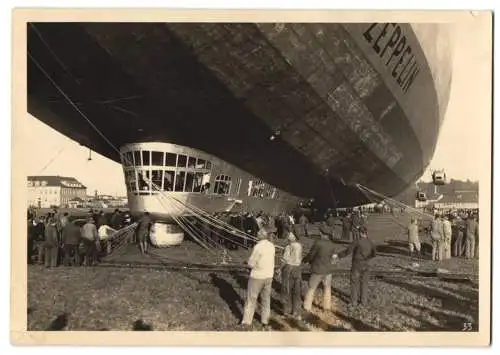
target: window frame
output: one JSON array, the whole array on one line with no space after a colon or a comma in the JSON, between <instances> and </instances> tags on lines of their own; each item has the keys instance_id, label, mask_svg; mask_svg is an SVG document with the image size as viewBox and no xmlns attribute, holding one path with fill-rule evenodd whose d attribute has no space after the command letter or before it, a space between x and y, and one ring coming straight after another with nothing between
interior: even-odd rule
<instances>
[{"instance_id":1,"label":"window frame","mask_svg":"<svg viewBox=\"0 0 500 355\"><path fill-rule=\"evenodd\" d=\"M141 150L142 167L143 166L147 166L147 167L151 166L151 151L149 150ZM147 153L148 159L148 164L145 164L144 155L145 157L144 153Z\"/></svg>"},{"instance_id":2,"label":"window frame","mask_svg":"<svg viewBox=\"0 0 500 355\"><path fill-rule=\"evenodd\" d=\"M151 160L150 163L151 166L155 166L156 167L161 166L163 167L165 163L165 152L154 150L153 149L150 153ZM158 164L154 164L153 157L153 153L158 153L162 155L161 158L161 162Z\"/></svg>"}]
</instances>

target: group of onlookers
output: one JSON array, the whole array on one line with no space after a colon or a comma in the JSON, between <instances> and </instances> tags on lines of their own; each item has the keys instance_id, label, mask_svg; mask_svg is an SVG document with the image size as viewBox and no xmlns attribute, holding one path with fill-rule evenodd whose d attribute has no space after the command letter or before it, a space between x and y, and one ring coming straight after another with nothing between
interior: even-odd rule
<instances>
[{"instance_id":1,"label":"group of onlookers","mask_svg":"<svg viewBox=\"0 0 500 355\"><path fill-rule=\"evenodd\" d=\"M230 226L253 237L257 237L258 231L265 225L267 230L279 239L284 239L295 223L294 218L286 213L282 213L276 216L273 216L262 212L222 212L214 213L213 217ZM207 241L222 245L229 250L235 250L241 247L251 247L256 243L250 238L244 238L231 232L226 228L218 224L209 223L205 220L193 218L192 223L197 226L202 233L203 238ZM307 233L307 220L303 215L298 224L295 225L299 233Z\"/></svg>"},{"instance_id":2,"label":"group of onlookers","mask_svg":"<svg viewBox=\"0 0 500 355\"><path fill-rule=\"evenodd\" d=\"M478 256L478 240L479 236L478 221L478 215L474 214L456 215L449 214L445 215L436 214L429 230L432 242L432 260L443 260L450 259L452 256L459 257L465 256L468 260Z\"/></svg>"},{"instance_id":3,"label":"group of onlookers","mask_svg":"<svg viewBox=\"0 0 500 355\"><path fill-rule=\"evenodd\" d=\"M449 259L453 257L461 257L465 256L467 259L478 258L478 247L477 249L479 235L478 224L478 215L474 214L440 214L436 213L432 221L429 226L425 226L419 225L417 218L412 217L407 229L410 257L415 255L422 257L420 234L424 233L430 237L432 249L432 260L437 261Z\"/></svg>"},{"instance_id":4,"label":"group of onlookers","mask_svg":"<svg viewBox=\"0 0 500 355\"><path fill-rule=\"evenodd\" d=\"M322 306L324 310L332 310L332 299L331 295L332 275L334 264L337 259L352 255L351 280L351 307L356 307L360 304L366 305L368 301L368 289L369 263L372 258L376 256L376 247L369 239L365 225L358 228L359 238L353 241L349 247L339 252L338 247L334 242L335 238L335 231L325 222L320 227L320 235L311 248L307 255L303 256L303 248L298 234L288 230L286 237L288 241L281 258L281 264L276 273L275 262L275 256L276 250L271 232L270 234L264 226L257 234L259 240L253 249L248 264L251 270L248 285L243 317L241 324L246 326L251 325L259 296L261 300L261 322L267 327L271 311L271 293L273 278L279 275L281 280L283 308L283 315L300 319L303 311L310 312L315 294L319 285L323 284L323 293ZM302 302L302 268L304 264L311 264L311 273L308 284L308 288Z\"/></svg>"},{"instance_id":5,"label":"group of onlookers","mask_svg":"<svg viewBox=\"0 0 500 355\"><path fill-rule=\"evenodd\" d=\"M47 214L37 217L34 211L28 211L27 235L28 239L27 262L33 264L36 253L38 262L48 268L60 265L95 265L99 260L100 256L110 251L109 230L118 230L131 221L130 217L117 209L110 217L106 216L103 211L97 212L90 210L84 221L71 219L67 212L61 213L56 209Z\"/></svg>"},{"instance_id":6,"label":"group of onlookers","mask_svg":"<svg viewBox=\"0 0 500 355\"><path fill-rule=\"evenodd\" d=\"M367 215L358 210L354 210L353 213L349 212L344 216L342 218L342 234L341 239L348 241L359 240L359 231L361 227L365 227L367 222ZM332 228L335 221L331 215L327 221L328 224L332 224ZM333 220L329 223L330 218Z\"/></svg>"}]
</instances>

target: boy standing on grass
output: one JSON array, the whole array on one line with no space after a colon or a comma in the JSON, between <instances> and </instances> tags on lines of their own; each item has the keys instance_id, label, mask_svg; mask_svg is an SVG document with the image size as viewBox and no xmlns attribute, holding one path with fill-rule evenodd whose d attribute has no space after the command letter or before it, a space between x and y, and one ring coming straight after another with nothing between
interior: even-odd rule
<instances>
[{"instance_id":1,"label":"boy standing on grass","mask_svg":"<svg viewBox=\"0 0 500 355\"><path fill-rule=\"evenodd\" d=\"M298 236L297 236L291 232L288 235L288 244L285 248L282 260L283 264L281 273L282 277L282 295L284 311L284 315L292 315L293 317L300 318L301 305L302 281L301 263L302 259L302 246L298 240Z\"/></svg>"}]
</instances>

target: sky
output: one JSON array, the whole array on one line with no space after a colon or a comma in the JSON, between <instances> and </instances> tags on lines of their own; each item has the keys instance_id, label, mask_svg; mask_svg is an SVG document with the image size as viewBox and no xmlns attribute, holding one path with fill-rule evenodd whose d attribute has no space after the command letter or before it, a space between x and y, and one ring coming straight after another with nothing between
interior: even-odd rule
<instances>
[{"instance_id":1,"label":"sky","mask_svg":"<svg viewBox=\"0 0 500 355\"><path fill-rule=\"evenodd\" d=\"M431 169L444 169L449 178L478 180L481 168L486 159L481 159L479 147L472 143L480 141L484 130L484 126L473 123L479 119L473 100L469 106L465 102L477 88L473 86L479 70L484 70L485 68L468 69L472 60L484 55L479 49L480 42L477 38L474 21L463 25L454 25L454 35L453 76L449 104L440 133L435 153L428 170L421 179L429 180ZM88 160L89 150L64 136L30 115L27 114L20 118L22 122L21 142L30 152L24 162L27 175L50 175L73 176L86 185L88 194L94 194L95 190L103 194L126 195L122 166L92 151L92 161Z\"/></svg>"}]
</instances>

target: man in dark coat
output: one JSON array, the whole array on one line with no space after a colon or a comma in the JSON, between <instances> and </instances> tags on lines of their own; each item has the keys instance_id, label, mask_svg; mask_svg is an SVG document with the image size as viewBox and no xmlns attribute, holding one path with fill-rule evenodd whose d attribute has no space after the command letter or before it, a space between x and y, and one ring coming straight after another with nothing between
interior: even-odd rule
<instances>
[{"instance_id":1,"label":"man in dark coat","mask_svg":"<svg viewBox=\"0 0 500 355\"><path fill-rule=\"evenodd\" d=\"M124 223L123 216L123 215L119 209L115 209L115 210L111 217L110 222L110 227L116 230L118 230L122 228Z\"/></svg>"},{"instance_id":2,"label":"man in dark coat","mask_svg":"<svg viewBox=\"0 0 500 355\"><path fill-rule=\"evenodd\" d=\"M86 223L81 228L82 242L84 243L85 247L84 265L88 266L92 266L96 263L98 258L97 247L99 241L98 232L93 218L88 218Z\"/></svg>"},{"instance_id":3,"label":"man in dark coat","mask_svg":"<svg viewBox=\"0 0 500 355\"><path fill-rule=\"evenodd\" d=\"M310 263L311 267L311 275L309 281L309 287L304 300L304 309L309 312L311 311L315 292L320 283L323 283L324 288L323 297L323 309L330 311L331 307L332 257L334 254L336 248L332 241L333 237L332 229L323 224L320 228L320 239L315 242L309 252L303 260L303 263Z\"/></svg>"},{"instance_id":4,"label":"man in dark coat","mask_svg":"<svg viewBox=\"0 0 500 355\"><path fill-rule=\"evenodd\" d=\"M352 240L352 221L351 216L348 212L348 214L342 218L342 240Z\"/></svg>"},{"instance_id":5,"label":"man in dark coat","mask_svg":"<svg viewBox=\"0 0 500 355\"><path fill-rule=\"evenodd\" d=\"M366 305L368 297L368 293L369 265L369 261L376 256L376 248L372 241L368 239L367 230L364 226L359 228L359 239L354 241L348 248L340 253L335 257L343 258L352 253L351 282L351 306L354 307L361 303L362 305Z\"/></svg>"},{"instance_id":6,"label":"man in dark coat","mask_svg":"<svg viewBox=\"0 0 500 355\"><path fill-rule=\"evenodd\" d=\"M32 264L32 260L34 244L35 237L35 228L33 220L31 215L30 215L27 221L27 260L28 264Z\"/></svg>"},{"instance_id":7,"label":"man in dark coat","mask_svg":"<svg viewBox=\"0 0 500 355\"><path fill-rule=\"evenodd\" d=\"M149 212L145 212L139 221L136 233L142 255L148 253L150 232L152 224L152 221L150 217Z\"/></svg>"},{"instance_id":8,"label":"man in dark coat","mask_svg":"<svg viewBox=\"0 0 500 355\"><path fill-rule=\"evenodd\" d=\"M80 258L79 245L82 237L80 228L72 222L65 223L62 234L63 236L63 246L64 260L63 262L66 267L70 265L75 266L80 266Z\"/></svg>"},{"instance_id":9,"label":"man in dark coat","mask_svg":"<svg viewBox=\"0 0 500 355\"><path fill-rule=\"evenodd\" d=\"M99 215L97 220L95 220L96 224L96 228L98 229L103 225L109 225L108 218L105 216L103 211L100 211Z\"/></svg>"},{"instance_id":10,"label":"man in dark coat","mask_svg":"<svg viewBox=\"0 0 500 355\"><path fill-rule=\"evenodd\" d=\"M45 229L44 251L45 257L45 267L47 268L52 267L56 267L57 265L58 258L59 240L56 220L52 217L48 220L48 224Z\"/></svg>"},{"instance_id":11,"label":"man in dark coat","mask_svg":"<svg viewBox=\"0 0 500 355\"><path fill-rule=\"evenodd\" d=\"M353 214L352 217L351 228L352 232L353 240L356 241L359 239L359 229L361 225L361 218L360 213L357 209Z\"/></svg>"}]
</instances>

